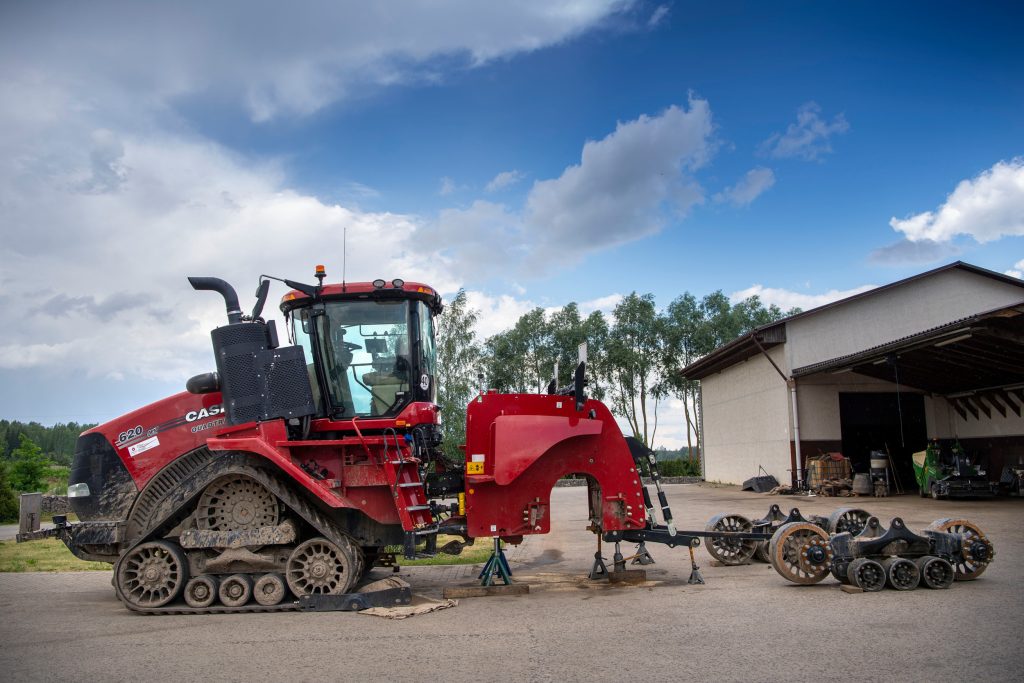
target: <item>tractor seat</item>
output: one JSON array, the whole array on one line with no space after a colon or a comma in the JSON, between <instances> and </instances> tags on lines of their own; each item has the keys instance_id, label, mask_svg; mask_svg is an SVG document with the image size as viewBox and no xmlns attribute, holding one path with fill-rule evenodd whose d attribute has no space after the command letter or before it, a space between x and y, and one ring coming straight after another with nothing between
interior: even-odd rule
<instances>
[{"instance_id":1,"label":"tractor seat","mask_svg":"<svg viewBox=\"0 0 1024 683\"><path fill-rule=\"evenodd\" d=\"M395 402L397 394L408 390L407 380L391 372L372 371L364 374L362 378L365 385L371 389L372 395L372 413L378 415L386 413Z\"/></svg>"}]
</instances>

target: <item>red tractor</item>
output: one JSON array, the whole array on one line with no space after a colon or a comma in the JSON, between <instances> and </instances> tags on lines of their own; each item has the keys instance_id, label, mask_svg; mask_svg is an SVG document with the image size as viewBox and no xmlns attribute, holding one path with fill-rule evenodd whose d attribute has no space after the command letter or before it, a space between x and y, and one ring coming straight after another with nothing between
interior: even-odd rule
<instances>
[{"instance_id":1,"label":"red tractor","mask_svg":"<svg viewBox=\"0 0 1024 683\"><path fill-rule=\"evenodd\" d=\"M583 362L572 386L535 395L482 393L468 407L465 462L449 463L442 455L436 392L434 318L443 311L440 296L426 285L398 280L323 285L323 267L317 267L317 286L283 280L291 289L280 302L290 345L281 345L275 324L260 318L271 278L261 278L253 313L243 316L234 288L217 278L188 278L194 289L219 291L227 306L227 324L211 332L217 371L190 378L185 391L86 431L77 443L68 495L80 524L60 524L57 533L78 558L114 563L116 593L128 608L142 612L292 609L309 596L347 595L374 565L394 559L385 549L399 545L411 557L422 544L434 551L438 534L496 538L490 570L508 581L498 539L517 543L524 535L549 532L551 486L568 472L585 475L589 486L592 530L612 540L698 544L694 536L678 536L670 524L658 527L649 521L650 504L633 455L646 453L627 442L604 404L584 397Z\"/></svg>"}]
</instances>

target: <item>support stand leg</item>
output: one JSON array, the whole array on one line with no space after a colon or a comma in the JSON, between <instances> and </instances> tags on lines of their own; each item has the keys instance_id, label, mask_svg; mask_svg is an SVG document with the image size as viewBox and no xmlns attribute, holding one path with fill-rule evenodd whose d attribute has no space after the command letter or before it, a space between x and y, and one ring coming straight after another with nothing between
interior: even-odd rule
<instances>
[{"instance_id":1,"label":"support stand leg","mask_svg":"<svg viewBox=\"0 0 1024 683\"><path fill-rule=\"evenodd\" d=\"M588 578L592 580L605 579L609 577L609 572L604 562L604 558L602 557L601 542L601 536L598 532L597 537L598 541L597 546L597 550L594 556L594 563L590 572Z\"/></svg>"},{"instance_id":2,"label":"support stand leg","mask_svg":"<svg viewBox=\"0 0 1024 683\"><path fill-rule=\"evenodd\" d=\"M613 557L613 571L618 572L622 572L626 571L625 560L623 555L622 555L619 542L615 542L615 551Z\"/></svg>"},{"instance_id":3,"label":"support stand leg","mask_svg":"<svg viewBox=\"0 0 1024 683\"><path fill-rule=\"evenodd\" d=\"M509 585L512 583L511 576L511 571L501 545L501 538L494 537L494 549L483 569L478 577L481 581L481 586L492 586L496 577L501 579L504 585Z\"/></svg>"},{"instance_id":4,"label":"support stand leg","mask_svg":"<svg viewBox=\"0 0 1024 683\"><path fill-rule=\"evenodd\" d=\"M687 582L689 584L705 584L705 581L700 573L699 568L695 561L693 547L690 545L689 550L691 562L691 574Z\"/></svg>"},{"instance_id":5,"label":"support stand leg","mask_svg":"<svg viewBox=\"0 0 1024 683\"><path fill-rule=\"evenodd\" d=\"M631 562L631 564L645 565L654 564L655 562L646 547L645 543L641 542L638 547Z\"/></svg>"}]
</instances>

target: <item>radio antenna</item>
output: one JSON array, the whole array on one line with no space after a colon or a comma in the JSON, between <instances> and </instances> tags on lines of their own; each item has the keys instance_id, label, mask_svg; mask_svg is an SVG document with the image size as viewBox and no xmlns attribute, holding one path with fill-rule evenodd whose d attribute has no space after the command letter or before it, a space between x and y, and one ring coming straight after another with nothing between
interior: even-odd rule
<instances>
[{"instance_id":1,"label":"radio antenna","mask_svg":"<svg viewBox=\"0 0 1024 683\"><path fill-rule=\"evenodd\" d=\"M346 282L345 278L346 274L347 256L347 226L344 226L343 231L343 267L342 288L344 293L346 290Z\"/></svg>"}]
</instances>

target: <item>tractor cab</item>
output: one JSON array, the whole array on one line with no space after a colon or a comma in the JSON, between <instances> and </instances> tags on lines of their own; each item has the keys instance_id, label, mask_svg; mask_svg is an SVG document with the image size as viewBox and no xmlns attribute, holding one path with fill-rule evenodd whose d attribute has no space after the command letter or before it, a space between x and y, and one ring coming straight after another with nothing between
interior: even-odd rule
<instances>
[{"instance_id":1,"label":"tractor cab","mask_svg":"<svg viewBox=\"0 0 1024 683\"><path fill-rule=\"evenodd\" d=\"M413 402L436 403L436 356L433 317L441 311L440 297L431 287L396 279L389 282L331 284L292 290L282 298L281 309L286 318L290 340L303 351L318 416L334 420L358 418L394 418Z\"/></svg>"}]
</instances>

